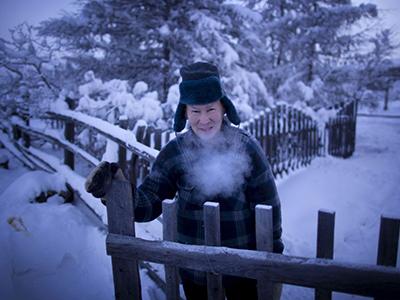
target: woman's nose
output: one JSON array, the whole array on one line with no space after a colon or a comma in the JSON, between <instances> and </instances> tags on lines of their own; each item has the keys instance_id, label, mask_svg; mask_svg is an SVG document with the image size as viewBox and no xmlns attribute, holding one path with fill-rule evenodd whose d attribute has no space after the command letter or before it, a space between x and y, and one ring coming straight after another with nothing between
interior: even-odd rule
<instances>
[{"instance_id":1,"label":"woman's nose","mask_svg":"<svg viewBox=\"0 0 400 300\"><path fill-rule=\"evenodd\" d=\"M200 124L204 124L208 123L209 119L206 113L201 113L200 116L199 120Z\"/></svg>"}]
</instances>

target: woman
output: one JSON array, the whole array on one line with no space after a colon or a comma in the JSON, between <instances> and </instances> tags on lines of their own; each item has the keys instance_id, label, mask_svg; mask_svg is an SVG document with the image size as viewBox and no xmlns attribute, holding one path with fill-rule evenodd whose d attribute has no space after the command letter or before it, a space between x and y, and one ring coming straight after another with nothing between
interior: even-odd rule
<instances>
[{"instance_id":1,"label":"woman","mask_svg":"<svg viewBox=\"0 0 400 300\"><path fill-rule=\"evenodd\" d=\"M255 206L260 203L273 206L273 224L274 252L279 253L283 252L280 203L270 166L258 142L246 132L232 125L239 125L240 120L233 104L223 91L217 67L208 63L198 62L181 68L180 99L174 118L174 130L181 133L188 121L189 127L186 132L178 135L161 150L149 174L141 185L134 191L135 222L149 222L161 214L161 202L165 199L173 199L178 192L178 242L188 244L204 244L204 229L202 217L203 204L207 201L218 202L220 206L221 246L244 249L255 249ZM223 276L223 285L228 299L257 299L256 280L231 276ZM207 299L206 277L205 273L186 269L180 269L180 274L185 293L187 299ZM104 162L91 173L86 183L86 190L97 197L103 197L107 191L105 183L98 178L111 177L117 169L114 164Z\"/></svg>"}]
</instances>

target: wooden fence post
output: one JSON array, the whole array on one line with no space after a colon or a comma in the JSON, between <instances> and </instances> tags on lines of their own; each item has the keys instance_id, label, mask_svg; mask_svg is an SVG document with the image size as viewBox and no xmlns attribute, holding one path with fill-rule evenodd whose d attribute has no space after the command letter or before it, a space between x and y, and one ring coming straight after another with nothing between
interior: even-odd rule
<instances>
[{"instance_id":1,"label":"wooden fence post","mask_svg":"<svg viewBox=\"0 0 400 300\"><path fill-rule=\"evenodd\" d=\"M334 236L335 216L335 212L320 210L318 212L317 244L316 252L317 258L333 259L334 247ZM328 290L322 289L315 289L315 300L328 300L332 299L332 292Z\"/></svg>"},{"instance_id":2,"label":"wooden fence post","mask_svg":"<svg viewBox=\"0 0 400 300\"><path fill-rule=\"evenodd\" d=\"M270 164L271 164L272 171L275 177L277 177L278 173L277 168L277 149L276 134L277 136L276 129L276 122L277 124L276 117L276 113L277 111L275 107L272 111L271 118L271 137L270 141L271 145Z\"/></svg>"},{"instance_id":3,"label":"wooden fence post","mask_svg":"<svg viewBox=\"0 0 400 300\"><path fill-rule=\"evenodd\" d=\"M75 128L75 126L74 122L70 121L66 121L65 124L64 132L64 136L66 140L72 143L74 143ZM73 169L74 171L74 153L70 151L65 149L64 152L64 164L70 167L72 171Z\"/></svg>"},{"instance_id":4,"label":"wooden fence post","mask_svg":"<svg viewBox=\"0 0 400 300\"><path fill-rule=\"evenodd\" d=\"M110 191L106 195L108 226L108 232L114 234L119 234L131 236L135 236L134 222L133 205L131 185L128 181L113 180ZM140 276L139 275L138 262L115 257L111 256L113 272L115 295L115 299L122 300L127 300L131 299L140 300L141 298Z\"/></svg>"},{"instance_id":5,"label":"wooden fence post","mask_svg":"<svg viewBox=\"0 0 400 300\"><path fill-rule=\"evenodd\" d=\"M162 203L163 225L163 240L170 241L176 241L177 225L177 200L164 200ZM170 300L179 299L179 279L178 270L175 266L165 265L166 296L167 299Z\"/></svg>"},{"instance_id":6,"label":"wooden fence post","mask_svg":"<svg viewBox=\"0 0 400 300\"><path fill-rule=\"evenodd\" d=\"M136 187L138 183L138 179L140 179L141 175L141 168L142 170L141 164L141 160L139 156L133 153L132 153L130 161L130 167L129 176L131 184ZM145 131L145 126L141 126L137 128L136 135L136 140L141 143L142 143L144 137Z\"/></svg>"},{"instance_id":7,"label":"wooden fence post","mask_svg":"<svg viewBox=\"0 0 400 300\"><path fill-rule=\"evenodd\" d=\"M145 132L144 138L142 143L147 146L151 147L151 138L153 134L155 128L147 126ZM142 168L142 178L145 178L149 173L150 165L147 161L143 161Z\"/></svg>"},{"instance_id":8,"label":"wooden fence post","mask_svg":"<svg viewBox=\"0 0 400 300\"><path fill-rule=\"evenodd\" d=\"M154 148L158 150L161 150L162 146L162 130L160 129L155 129L154 134Z\"/></svg>"},{"instance_id":9,"label":"wooden fence post","mask_svg":"<svg viewBox=\"0 0 400 300\"><path fill-rule=\"evenodd\" d=\"M72 143L74 143L75 137L75 124L71 121L66 121L64 124L64 136L66 140ZM74 153L65 149L64 150L64 164L68 166L73 170L74 170L75 161L74 158ZM66 97L65 102L67 103L68 107L70 110L74 110L76 107L76 102L72 98Z\"/></svg>"},{"instance_id":10,"label":"wooden fence post","mask_svg":"<svg viewBox=\"0 0 400 300\"><path fill-rule=\"evenodd\" d=\"M307 159L306 163L308 166L311 162L312 158L312 140L311 133L312 127L311 129L312 123L312 119L309 117L308 117L306 122L307 144Z\"/></svg>"},{"instance_id":11,"label":"wooden fence post","mask_svg":"<svg viewBox=\"0 0 400 300\"><path fill-rule=\"evenodd\" d=\"M396 218L381 216L379 239L378 249L377 262L378 265L389 266L396 267L397 261L397 253L398 251L399 237L400 219ZM383 297L375 297L374 300L383 300Z\"/></svg>"},{"instance_id":12,"label":"wooden fence post","mask_svg":"<svg viewBox=\"0 0 400 300\"><path fill-rule=\"evenodd\" d=\"M22 134L20 129L18 128L17 124L12 124L12 132L13 138L16 142L17 141L21 138Z\"/></svg>"},{"instance_id":13,"label":"wooden fence post","mask_svg":"<svg viewBox=\"0 0 400 300\"><path fill-rule=\"evenodd\" d=\"M259 140L260 144L264 151L264 153L266 153L265 136L265 131L264 127L265 123L265 114L263 110L260 114L260 136Z\"/></svg>"},{"instance_id":14,"label":"wooden fence post","mask_svg":"<svg viewBox=\"0 0 400 300\"><path fill-rule=\"evenodd\" d=\"M123 145L118 145L118 162L119 166L123 172L126 177L127 173L127 162L126 158L127 152L126 147L122 146ZM120 116L119 121L119 127L126 130L128 127L128 118L125 116Z\"/></svg>"},{"instance_id":15,"label":"wooden fence post","mask_svg":"<svg viewBox=\"0 0 400 300\"><path fill-rule=\"evenodd\" d=\"M266 154L270 164L272 165L271 156L271 142L270 125L270 117L271 113L269 112L267 112L266 117L266 122L265 120L266 126L266 130L265 128L266 135L266 139L265 137L266 143Z\"/></svg>"},{"instance_id":16,"label":"wooden fence post","mask_svg":"<svg viewBox=\"0 0 400 300\"><path fill-rule=\"evenodd\" d=\"M256 242L257 250L262 251L273 252L273 232L272 211L272 207L267 205L263 205L259 204L255 208L256 235ZM257 287L258 299L263 300L261 299L272 300L273 298L273 293L274 285L272 282L268 282L260 280L258 280Z\"/></svg>"},{"instance_id":17,"label":"wooden fence post","mask_svg":"<svg viewBox=\"0 0 400 300\"><path fill-rule=\"evenodd\" d=\"M211 202L205 202L204 205L204 227L205 241L205 245L212 246L221 246L220 233L220 220L219 203ZM208 299L220 299L224 299L224 292L222 286L222 275L218 274L207 273L207 281Z\"/></svg>"},{"instance_id":18,"label":"wooden fence post","mask_svg":"<svg viewBox=\"0 0 400 300\"><path fill-rule=\"evenodd\" d=\"M281 125L282 117L282 105L278 105L276 108L276 127L275 146L274 144L275 149L276 161L275 159L276 165L276 175L278 174L282 176L281 164L282 160L282 156L280 144L281 144L282 132L282 123Z\"/></svg>"},{"instance_id":19,"label":"wooden fence post","mask_svg":"<svg viewBox=\"0 0 400 300\"><path fill-rule=\"evenodd\" d=\"M249 122L249 131L253 136L254 132L254 119L251 119Z\"/></svg>"},{"instance_id":20,"label":"wooden fence post","mask_svg":"<svg viewBox=\"0 0 400 300\"><path fill-rule=\"evenodd\" d=\"M30 140L31 142L30 136L29 134L24 132L22 135L25 147L28 148L30 147ZM25 112L27 113L23 114L22 118L25 124L25 125L29 127L30 121L30 119L29 112Z\"/></svg>"},{"instance_id":21,"label":"wooden fence post","mask_svg":"<svg viewBox=\"0 0 400 300\"><path fill-rule=\"evenodd\" d=\"M302 137L302 115L299 110L298 112L296 109L296 119L297 137L297 161L296 168L300 168L299 167L301 164L303 152Z\"/></svg>"},{"instance_id":22,"label":"wooden fence post","mask_svg":"<svg viewBox=\"0 0 400 300\"><path fill-rule=\"evenodd\" d=\"M399 240L399 235L400 219L393 218L389 217L381 216L380 230L378 250L377 265L391 266L395 267L397 262L397 256Z\"/></svg>"},{"instance_id":23,"label":"wooden fence post","mask_svg":"<svg viewBox=\"0 0 400 300\"><path fill-rule=\"evenodd\" d=\"M291 168L292 170L293 154L293 138L292 119L292 107L290 106L289 105L287 113L287 117L288 123L287 121L288 131L288 142L289 140L288 147L288 172Z\"/></svg>"}]
</instances>

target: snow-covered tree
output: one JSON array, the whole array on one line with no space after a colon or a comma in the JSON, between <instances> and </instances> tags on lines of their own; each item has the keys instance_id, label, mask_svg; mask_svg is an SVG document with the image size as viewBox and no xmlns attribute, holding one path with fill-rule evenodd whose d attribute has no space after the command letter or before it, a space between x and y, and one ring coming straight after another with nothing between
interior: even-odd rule
<instances>
[{"instance_id":1,"label":"snow-covered tree","mask_svg":"<svg viewBox=\"0 0 400 300\"><path fill-rule=\"evenodd\" d=\"M120 79L132 82L143 81L149 84L149 89L158 91L161 102L166 102L169 88L178 82L179 75L178 70L182 65L201 60L210 61L219 65L227 92L234 91L232 95L235 101L247 102L242 107L266 106L272 104L265 85L257 71L260 65L260 59L263 50L256 34L252 33L255 23L260 23L261 15L238 4L225 4L210 0L198 1L128 1L96 0L94 1L82 1L82 9L76 14L67 15L57 19L53 19L43 23L40 31L42 35L50 36L58 40L71 54L68 59L78 66L75 71L80 74L92 69L102 80ZM258 49L257 56L253 55L253 49ZM247 47L253 43L253 48Z\"/></svg>"},{"instance_id":2,"label":"snow-covered tree","mask_svg":"<svg viewBox=\"0 0 400 300\"><path fill-rule=\"evenodd\" d=\"M355 6L349 0L333 0L293 1L286 0L278 1L265 1L261 9L263 15L267 21L265 27L265 39L269 47L274 49L274 58L269 70L261 74L266 83L270 83L269 87L273 94L282 100L291 99L295 100L299 96L312 106L320 106L326 104L331 96L328 89L323 92L313 87L324 87L325 77L340 65L350 56L354 55L355 47L361 44L365 37L350 30L353 25L363 18L375 17L377 13L376 7L372 4ZM310 97L312 89L314 95Z\"/></svg>"},{"instance_id":3,"label":"snow-covered tree","mask_svg":"<svg viewBox=\"0 0 400 300\"><path fill-rule=\"evenodd\" d=\"M78 93L79 100L76 109L78 111L107 120L111 123L116 123L121 116L128 118L129 124L128 128L132 128L139 119L144 121L149 125L156 125L163 118L163 113L159 104L157 92L148 90L148 85L142 81L137 82L132 89L127 81L115 79L108 81L104 81L96 77L92 71L88 71L84 77L84 83L79 86Z\"/></svg>"},{"instance_id":4,"label":"snow-covered tree","mask_svg":"<svg viewBox=\"0 0 400 300\"><path fill-rule=\"evenodd\" d=\"M253 0L216 2L211 0L194 1L156 0L80 0L80 6L77 12L43 22L39 28L40 35L48 50L34 53L40 63L40 68L29 66L33 69L13 72L14 65L8 64L9 69L1 79L5 86L25 86L19 78L35 72L38 79L29 82L41 82L41 86L56 96L66 96L72 89L80 100L78 87L86 84L85 75L90 70L103 84L116 80L132 87L139 82L145 83L161 104L164 119L170 121L178 100L179 67L197 61L208 61L219 65L224 88L237 106L243 120L251 117L253 112L272 105L275 99L291 102L301 100L313 106L329 106L333 102L347 100L354 91L357 74L369 65L360 61L357 47L366 37L348 29L362 19L376 16L376 7L370 4L355 6L348 0ZM7 59L11 60L13 51L5 51ZM102 97L94 99L93 105L100 105ZM350 83L339 78L354 78ZM3 41L2 48L11 47ZM350 64L358 71L351 71Z\"/></svg>"},{"instance_id":5,"label":"snow-covered tree","mask_svg":"<svg viewBox=\"0 0 400 300\"><path fill-rule=\"evenodd\" d=\"M35 28L25 23L23 23L11 30L11 40L6 40L0 37L0 79L1 101L13 103L16 106L23 106L31 108L32 113L39 109L42 103L48 98L57 95L60 90L59 80L56 76L59 68L55 59L55 54L57 49L52 48L45 39L37 39L35 35Z\"/></svg>"},{"instance_id":6,"label":"snow-covered tree","mask_svg":"<svg viewBox=\"0 0 400 300\"><path fill-rule=\"evenodd\" d=\"M396 70L399 70L397 62L391 58L394 50L397 46L393 44L392 31L384 29L368 39L369 43L363 51L353 52L349 56L342 64L338 64L335 68L331 68L330 72L324 77L325 83L323 87L327 92L333 103L346 101L352 99L361 101L361 103L371 107L377 107L379 99L382 97L376 93L385 92L385 101L388 101L389 90L400 76L399 74L396 75Z\"/></svg>"}]
</instances>

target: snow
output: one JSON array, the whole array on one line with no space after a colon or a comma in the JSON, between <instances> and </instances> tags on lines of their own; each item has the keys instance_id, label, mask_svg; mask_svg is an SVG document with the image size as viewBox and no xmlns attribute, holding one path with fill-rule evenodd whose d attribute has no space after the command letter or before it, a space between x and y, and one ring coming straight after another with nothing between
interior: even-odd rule
<instances>
[{"instance_id":1,"label":"snow","mask_svg":"<svg viewBox=\"0 0 400 300\"><path fill-rule=\"evenodd\" d=\"M127 147L133 148L154 158L158 155L158 151L147 146L137 142L135 135L131 132L118 127L119 126L114 126L108 122L85 114L68 110L56 110L55 113L68 117L72 118L96 128L103 132L124 142Z\"/></svg>"},{"instance_id":2,"label":"snow","mask_svg":"<svg viewBox=\"0 0 400 300\"><path fill-rule=\"evenodd\" d=\"M53 196L46 204L30 203L34 195L52 185L76 180L75 185L83 184L83 180L61 166L58 170L60 175L50 175L43 172L30 172L19 164L10 154L10 170L0 169L0 245L2 252L0 259L0 289L3 300L18 296L22 299L113 299L113 285L110 259L105 252L105 233L93 225L81 211L71 204L63 204L59 196ZM358 117L356 151L353 156L345 160L328 156L314 160L311 165L277 181L278 189L282 204L283 238L286 246L284 254L308 257L315 257L316 247L317 212L321 210L335 212L335 259L355 263L376 264L376 259L379 225L381 214L400 217L399 193L400 167L400 118ZM282 299L313 299L313 290L304 288L284 285ZM165 299L164 295L149 280L146 273L142 271L143 299ZM139 236L161 236L161 232L153 233L161 228L153 222L136 227ZM400 115L400 103L390 103L391 113ZM349 299L353 296L334 293L334 299Z\"/></svg>"},{"instance_id":3,"label":"snow","mask_svg":"<svg viewBox=\"0 0 400 300\"><path fill-rule=\"evenodd\" d=\"M102 157L102 161L114 162L118 162L118 144L109 139L107 139L106 149Z\"/></svg>"},{"instance_id":4,"label":"snow","mask_svg":"<svg viewBox=\"0 0 400 300\"><path fill-rule=\"evenodd\" d=\"M4 190L0 197L0 242L2 253L0 260L0 289L2 299L114 299L113 283L110 257L105 254L105 239L106 233L93 226L81 212L74 206L70 204L62 204L63 199L58 196L51 197L47 203L30 203L37 194L50 188L59 189L65 182L61 175L53 175L40 171L27 172L21 176L15 179L23 168L14 164L12 169L6 172L0 171L2 179L6 176L14 177L15 181ZM156 295L151 299L157 299L161 293L157 288L146 285L149 281L146 274L142 271L144 298L148 300L149 295Z\"/></svg>"},{"instance_id":5,"label":"snow","mask_svg":"<svg viewBox=\"0 0 400 300\"><path fill-rule=\"evenodd\" d=\"M11 153L17 157L25 163L28 167L33 169L34 168L33 164L24 157L12 143L10 143L8 138L7 135L1 132L0 133L0 141L8 150ZM3 179L2 181L4 181Z\"/></svg>"},{"instance_id":6,"label":"snow","mask_svg":"<svg viewBox=\"0 0 400 300\"><path fill-rule=\"evenodd\" d=\"M158 97L158 93L154 91L148 91L148 84L142 81L137 81L132 89L127 81L115 79L103 82L102 80L96 77L93 71L87 71L84 76L86 83L79 86L79 103L77 110L102 119L106 119L111 123L115 123L117 118L121 115L125 115L129 119L136 120L143 119L149 123L154 123L158 120L163 117L163 114ZM55 107L59 105L57 100Z\"/></svg>"},{"instance_id":7,"label":"snow","mask_svg":"<svg viewBox=\"0 0 400 300\"><path fill-rule=\"evenodd\" d=\"M9 160L7 155L3 153L0 153L0 164L4 164L5 163Z\"/></svg>"}]
</instances>

